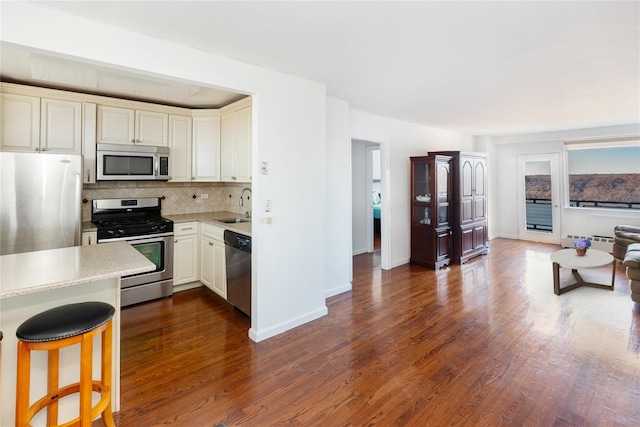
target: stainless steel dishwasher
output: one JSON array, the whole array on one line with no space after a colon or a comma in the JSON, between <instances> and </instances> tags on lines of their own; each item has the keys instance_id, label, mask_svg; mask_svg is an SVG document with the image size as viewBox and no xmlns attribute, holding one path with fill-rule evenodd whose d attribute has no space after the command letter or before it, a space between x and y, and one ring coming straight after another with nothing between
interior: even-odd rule
<instances>
[{"instance_id":1,"label":"stainless steel dishwasher","mask_svg":"<svg viewBox=\"0 0 640 427\"><path fill-rule=\"evenodd\" d=\"M228 230L224 231L227 289L227 300L233 305L248 316L251 317L251 237Z\"/></svg>"}]
</instances>

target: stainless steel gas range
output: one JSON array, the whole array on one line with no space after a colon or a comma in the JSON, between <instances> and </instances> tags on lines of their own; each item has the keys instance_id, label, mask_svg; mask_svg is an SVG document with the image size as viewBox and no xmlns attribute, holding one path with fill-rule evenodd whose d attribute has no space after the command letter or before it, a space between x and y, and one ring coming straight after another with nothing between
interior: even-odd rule
<instances>
[{"instance_id":1,"label":"stainless steel gas range","mask_svg":"<svg viewBox=\"0 0 640 427\"><path fill-rule=\"evenodd\" d=\"M97 244L119 241L125 241L147 257L156 267L155 271L123 277L121 281L121 307L173 295L173 222L161 216L161 200L157 198L130 198L128 199L101 199L93 200L92 207L92 221L97 227Z\"/></svg>"}]
</instances>

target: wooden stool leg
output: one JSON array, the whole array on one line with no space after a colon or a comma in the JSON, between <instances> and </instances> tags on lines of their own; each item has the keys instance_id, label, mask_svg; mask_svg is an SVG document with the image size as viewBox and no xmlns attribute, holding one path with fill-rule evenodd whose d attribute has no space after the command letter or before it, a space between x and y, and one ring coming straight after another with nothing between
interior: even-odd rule
<instances>
[{"instance_id":1,"label":"wooden stool leg","mask_svg":"<svg viewBox=\"0 0 640 427\"><path fill-rule=\"evenodd\" d=\"M81 344L81 358L80 362L81 366L80 377L80 427L91 427L92 392L92 365L93 343L93 334L85 334L82 339Z\"/></svg>"},{"instance_id":2,"label":"wooden stool leg","mask_svg":"<svg viewBox=\"0 0 640 427\"><path fill-rule=\"evenodd\" d=\"M58 396L54 394L57 392L59 385L59 349L53 349L48 351L48 393L51 398L51 402L47 407L47 426L52 427L56 426L58 423Z\"/></svg>"},{"instance_id":3,"label":"wooden stool leg","mask_svg":"<svg viewBox=\"0 0 640 427\"><path fill-rule=\"evenodd\" d=\"M16 404L15 423L17 427L24 427L29 426L29 400L30 378L30 351L27 343L18 340L17 369Z\"/></svg>"},{"instance_id":4,"label":"wooden stool leg","mask_svg":"<svg viewBox=\"0 0 640 427\"><path fill-rule=\"evenodd\" d=\"M108 387L108 392L110 395L109 401L105 409L102 414L103 423L108 427L116 427L113 419L111 398L112 394L112 320L109 320L106 330L102 333L102 351L101 358L102 362L101 382Z\"/></svg>"}]
</instances>

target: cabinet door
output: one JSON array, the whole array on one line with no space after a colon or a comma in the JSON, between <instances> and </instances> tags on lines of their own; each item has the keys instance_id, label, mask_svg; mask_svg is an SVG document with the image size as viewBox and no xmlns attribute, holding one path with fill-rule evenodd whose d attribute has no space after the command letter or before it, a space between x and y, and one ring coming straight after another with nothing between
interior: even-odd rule
<instances>
[{"instance_id":1,"label":"cabinet door","mask_svg":"<svg viewBox=\"0 0 640 427\"><path fill-rule=\"evenodd\" d=\"M82 126L81 122L82 118L82 103L76 102L41 98L41 151L69 154L82 154Z\"/></svg>"},{"instance_id":2,"label":"cabinet door","mask_svg":"<svg viewBox=\"0 0 640 427\"><path fill-rule=\"evenodd\" d=\"M437 260L442 260L450 257L450 244L451 246L450 239L451 232L449 229L437 231Z\"/></svg>"},{"instance_id":3,"label":"cabinet door","mask_svg":"<svg viewBox=\"0 0 640 427\"><path fill-rule=\"evenodd\" d=\"M35 97L2 93L0 96L0 149L8 151L39 151L40 133L40 97Z\"/></svg>"},{"instance_id":4,"label":"cabinet door","mask_svg":"<svg viewBox=\"0 0 640 427\"><path fill-rule=\"evenodd\" d=\"M225 246L224 241L214 240L213 250L214 280L212 289L221 296L226 299L226 275L225 252Z\"/></svg>"},{"instance_id":5,"label":"cabinet door","mask_svg":"<svg viewBox=\"0 0 640 427\"><path fill-rule=\"evenodd\" d=\"M136 110L135 113L135 143L141 145L168 147L168 114L155 112Z\"/></svg>"},{"instance_id":6,"label":"cabinet door","mask_svg":"<svg viewBox=\"0 0 640 427\"><path fill-rule=\"evenodd\" d=\"M474 250L482 250L486 249L488 241L488 237L487 228L484 223L479 223L474 226Z\"/></svg>"},{"instance_id":7,"label":"cabinet door","mask_svg":"<svg viewBox=\"0 0 640 427\"><path fill-rule=\"evenodd\" d=\"M193 117L193 146L192 181L213 182L220 181L220 117Z\"/></svg>"},{"instance_id":8,"label":"cabinet door","mask_svg":"<svg viewBox=\"0 0 640 427\"><path fill-rule=\"evenodd\" d=\"M228 182L251 182L251 167L252 163L251 154L251 108L249 107L221 117L221 180Z\"/></svg>"},{"instance_id":9,"label":"cabinet door","mask_svg":"<svg viewBox=\"0 0 640 427\"><path fill-rule=\"evenodd\" d=\"M252 178L252 111L250 106L236 113L236 176L238 182L251 182Z\"/></svg>"},{"instance_id":10,"label":"cabinet door","mask_svg":"<svg viewBox=\"0 0 640 427\"><path fill-rule=\"evenodd\" d=\"M465 224L472 223L474 219L473 208L473 199L474 195L473 188L473 183L474 165L473 158L460 156L460 181L458 190L460 195L460 223Z\"/></svg>"},{"instance_id":11,"label":"cabinet door","mask_svg":"<svg viewBox=\"0 0 640 427\"><path fill-rule=\"evenodd\" d=\"M198 280L198 234L192 234L188 235L176 236L174 240L174 286L180 284L193 282Z\"/></svg>"},{"instance_id":12,"label":"cabinet door","mask_svg":"<svg viewBox=\"0 0 640 427\"><path fill-rule=\"evenodd\" d=\"M98 106L98 111L97 126L98 130L97 135L97 143L132 144L135 138L134 127L135 114L134 110L122 108L105 106Z\"/></svg>"},{"instance_id":13,"label":"cabinet door","mask_svg":"<svg viewBox=\"0 0 640 427\"><path fill-rule=\"evenodd\" d=\"M82 233L82 246L92 245L97 244L97 231L87 231Z\"/></svg>"},{"instance_id":14,"label":"cabinet door","mask_svg":"<svg viewBox=\"0 0 640 427\"><path fill-rule=\"evenodd\" d=\"M171 178L170 182L191 182L191 161L192 157L191 153L192 117L169 115L169 136L170 158L170 170Z\"/></svg>"},{"instance_id":15,"label":"cabinet door","mask_svg":"<svg viewBox=\"0 0 640 427\"><path fill-rule=\"evenodd\" d=\"M83 183L96 183L96 179L95 175L96 171L96 153L97 111L96 104L92 103L83 103L83 140L82 142L83 146L82 150L83 158Z\"/></svg>"},{"instance_id":16,"label":"cabinet door","mask_svg":"<svg viewBox=\"0 0 640 427\"><path fill-rule=\"evenodd\" d=\"M227 182L236 182L237 178L236 173L236 118L235 114L230 114L222 117L221 122L221 180Z\"/></svg>"},{"instance_id":17,"label":"cabinet door","mask_svg":"<svg viewBox=\"0 0 640 427\"><path fill-rule=\"evenodd\" d=\"M471 255L475 251L474 234L474 226L466 227L461 228L460 233L460 242L458 243L460 246L460 256L463 257Z\"/></svg>"},{"instance_id":18,"label":"cabinet door","mask_svg":"<svg viewBox=\"0 0 640 427\"><path fill-rule=\"evenodd\" d=\"M476 159L474 162L474 177L473 188L474 204L473 206L474 222L486 218L487 207L486 206L486 163L484 159Z\"/></svg>"},{"instance_id":19,"label":"cabinet door","mask_svg":"<svg viewBox=\"0 0 640 427\"><path fill-rule=\"evenodd\" d=\"M213 285L215 278L215 260L214 243L213 239L207 236L201 235L200 242L200 280L204 285L213 290L215 290Z\"/></svg>"}]
</instances>

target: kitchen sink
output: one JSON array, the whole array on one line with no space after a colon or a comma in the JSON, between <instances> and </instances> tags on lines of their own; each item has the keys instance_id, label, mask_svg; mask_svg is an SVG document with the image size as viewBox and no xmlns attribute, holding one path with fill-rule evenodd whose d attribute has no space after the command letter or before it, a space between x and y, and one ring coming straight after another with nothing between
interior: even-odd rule
<instances>
[{"instance_id":1,"label":"kitchen sink","mask_svg":"<svg viewBox=\"0 0 640 427\"><path fill-rule=\"evenodd\" d=\"M227 218L217 219L215 220L224 223L241 223L250 222L250 219L241 217L236 217L232 218Z\"/></svg>"}]
</instances>

